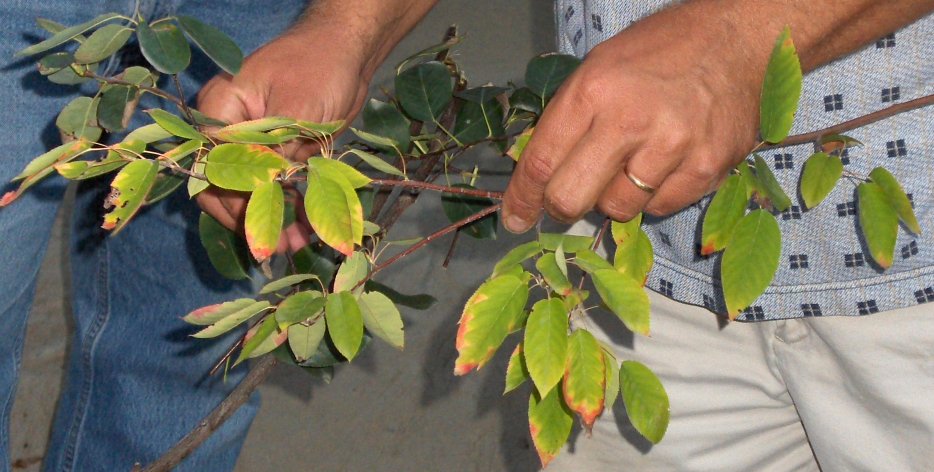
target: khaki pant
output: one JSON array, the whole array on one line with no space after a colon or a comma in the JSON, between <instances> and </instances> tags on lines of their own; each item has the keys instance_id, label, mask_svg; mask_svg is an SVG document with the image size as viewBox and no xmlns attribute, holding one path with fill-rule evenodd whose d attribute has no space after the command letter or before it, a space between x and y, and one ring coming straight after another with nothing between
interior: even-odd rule
<instances>
[{"instance_id":1,"label":"khaki pant","mask_svg":"<svg viewBox=\"0 0 934 472\"><path fill-rule=\"evenodd\" d=\"M934 303L862 317L823 317L756 323L723 322L705 309L675 302L653 293L652 338L630 335L617 320L596 315L587 325L604 341L613 344L619 361L633 359L643 362L659 375L670 396L671 421L665 438L654 447L638 435L629 424L621 401L597 423L592 437L577 432L567 448L548 466L549 471L671 470L684 471L934 471Z\"/></svg>"}]
</instances>

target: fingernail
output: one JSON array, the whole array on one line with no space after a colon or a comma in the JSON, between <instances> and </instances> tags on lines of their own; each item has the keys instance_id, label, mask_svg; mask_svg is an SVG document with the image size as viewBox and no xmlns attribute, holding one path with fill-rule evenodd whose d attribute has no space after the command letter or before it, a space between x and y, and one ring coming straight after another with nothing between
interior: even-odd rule
<instances>
[{"instance_id":1,"label":"fingernail","mask_svg":"<svg viewBox=\"0 0 934 472\"><path fill-rule=\"evenodd\" d=\"M506 230L512 233L519 234L526 232L530 227L531 225L520 217L516 215L508 215L504 220L504 226Z\"/></svg>"}]
</instances>

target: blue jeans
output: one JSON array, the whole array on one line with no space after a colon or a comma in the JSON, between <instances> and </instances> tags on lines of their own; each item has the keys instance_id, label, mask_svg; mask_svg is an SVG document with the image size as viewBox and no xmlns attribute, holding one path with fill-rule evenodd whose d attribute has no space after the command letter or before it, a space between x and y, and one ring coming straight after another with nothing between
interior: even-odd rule
<instances>
[{"instance_id":1,"label":"blue jeans","mask_svg":"<svg viewBox=\"0 0 934 472\"><path fill-rule=\"evenodd\" d=\"M129 470L135 462L150 463L190 430L232 390L245 374L245 368L233 369L225 382L220 376L208 377L207 372L235 339L236 333L211 342L189 338L195 329L181 321L180 316L200 306L252 294L250 284L225 282L211 267L198 240L196 205L188 200L183 188L172 198L141 212L116 238L101 231L102 202L109 178L81 185L75 207L70 248L75 337L72 342L66 382L58 406L44 469L51 471ZM35 17L49 18L67 25L79 23L108 10L133 14L134 0L77 1L73 0L6 0L0 3L0 59L0 147L1 151L0 182L9 182L30 159L59 143L54 121L59 110L80 92L77 87L51 84L37 73L32 59L13 60L14 52L48 35L35 27ZM0 262L0 403L0 471L9 470L8 438L9 424L28 313L36 287L36 276L66 184L60 177L51 176L0 212ZM248 53L288 26L304 7L305 1L278 2L274 12L264 12L264 2L252 1L142 1L141 12L164 16L176 11L201 18L230 34ZM259 402L255 396L178 470L219 471L232 469ZM202 54L195 51L191 70L183 79L190 96L217 71Z\"/></svg>"}]
</instances>

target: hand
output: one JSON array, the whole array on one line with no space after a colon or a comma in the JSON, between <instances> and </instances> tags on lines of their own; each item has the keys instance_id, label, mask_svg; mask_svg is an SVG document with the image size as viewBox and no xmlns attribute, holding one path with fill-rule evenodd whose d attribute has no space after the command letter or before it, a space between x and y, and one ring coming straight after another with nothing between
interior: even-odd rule
<instances>
[{"instance_id":1,"label":"hand","mask_svg":"<svg viewBox=\"0 0 934 472\"><path fill-rule=\"evenodd\" d=\"M238 75L221 74L209 81L198 95L198 109L207 115L231 123L271 116L282 116L320 122L339 120L350 121L360 109L367 92L370 73L365 73L365 61L350 48L335 47L323 32L313 31L302 33L290 32L265 45L246 59ZM247 194L211 187L198 195L197 200L203 210L231 229L241 229L247 201ZM310 243L310 227L300 218L283 231L278 250L298 249ZM292 144L282 147L285 157L301 160L306 159L316 151L315 144L307 143L302 145ZM295 201L298 215L303 215L301 200L296 193Z\"/></svg>"},{"instance_id":2,"label":"hand","mask_svg":"<svg viewBox=\"0 0 934 472\"><path fill-rule=\"evenodd\" d=\"M614 220L627 221L643 210L654 215L667 215L695 202L718 186L721 179L754 147L758 121L758 93L765 64L747 59L742 42L730 43L732 32L711 19L700 24L688 15L660 14L644 20L593 49L576 72L567 79L544 112L508 186L504 202L504 225L513 232L526 232L539 218L542 208L559 221L573 222L595 207ZM626 174L656 189L652 192L639 188ZM755 52L767 57L769 49Z\"/></svg>"}]
</instances>

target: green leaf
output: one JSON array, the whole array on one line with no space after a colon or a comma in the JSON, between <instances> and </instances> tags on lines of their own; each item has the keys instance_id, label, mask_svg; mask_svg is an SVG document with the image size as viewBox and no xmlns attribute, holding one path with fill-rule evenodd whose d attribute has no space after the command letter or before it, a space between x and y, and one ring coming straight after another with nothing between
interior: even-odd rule
<instances>
[{"instance_id":1,"label":"green leaf","mask_svg":"<svg viewBox=\"0 0 934 472\"><path fill-rule=\"evenodd\" d=\"M224 33L218 29L189 16L180 15L176 17L180 27L204 53L222 69L232 75L236 75L239 71L243 60L243 53L234 41Z\"/></svg>"},{"instance_id":2,"label":"green leaf","mask_svg":"<svg viewBox=\"0 0 934 472\"><path fill-rule=\"evenodd\" d=\"M77 65L70 67L66 67L59 70L46 76L49 81L56 84L65 85L75 85L84 83L92 79L82 75L86 72L96 73L98 70L98 64L89 64L85 66ZM77 73L75 69L79 71Z\"/></svg>"},{"instance_id":3,"label":"green leaf","mask_svg":"<svg viewBox=\"0 0 934 472\"><path fill-rule=\"evenodd\" d=\"M566 78L571 75L581 63L580 59L570 55L549 53L535 57L528 63L525 73L526 86L544 102L553 95Z\"/></svg>"},{"instance_id":4,"label":"green leaf","mask_svg":"<svg viewBox=\"0 0 934 472\"><path fill-rule=\"evenodd\" d=\"M654 263L654 254L651 241L646 233L640 227L634 238L628 240L623 243L618 245L614 257L614 266L618 272L628 275L644 286L648 275Z\"/></svg>"},{"instance_id":5,"label":"green leaf","mask_svg":"<svg viewBox=\"0 0 934 472\"><path fill-rule=\"evenodd\" d=\"M503 87L488 85L470 88L456 93L455 96L469 102L481 104L494 101L501 95L505 94L510 89Z\"/></svg>"},{"instance_id":6,"label":"green leaf","mask_svg":"<svg viewBox=\"0 0 934 472\"><path fill-rule=\"evenodd\" d=\"M846 135L840 134L831 134L829 135L822 136L819 142L821 146L821 150L828 153L839 151L850 147L863 146L863 143L856 139Z\"/></svg>"},{"instance_id":7,"label":"green leaf","mask_svg":"<svg viewBox=\"0 0 934 472\"><path fill-rule=\"evenodd\" d=\"M518 246L509 251L495 266L491 278L496 277L505 271L542 252L541 244L537 241L531 241Z\"/></svg>"},{"instance_id":8,"label":"green leaf","mask_svg":"<svg viewBox=\"0 0 934 472\"><path fill-rule=\"evenodd\" d=\"M320 123L303 120L298 120L297 125L304 135L310 136L316 138L327 137L335 134L343 128L345 124L345 120L338 120Z\"/></svg>"},{"instance_id":9,"label":"green leaf","mask_svg":"<svg viewBox=\"0 0 934 472\"><path fill-rule=\"evenodd\" d=\"M352 148L347 151L355 155L372 168L384 173L401 177L406 177L403 172L391 164L387 162L378 156L356 148Z\"/></svg>"},{"instance_id":10,"label":"green leaf","mask_svg":"<svg viewBox=\"0 0 934 472\"><path fill-rule=\"evenodd\" d=\"M583 270L588 273L594 273L600 270L615 270L615 267L606 260L606 259L590 249L585 249L577 252L576 256L573 260L574 263Z\"/></svg>"},{"instance_id":11,"label":"green leaf","mask_svg":"<svg viewBox=\"0 0 934 472\"><path fill-rule=\"evenodd\" d=\"M843 170L843 165L840 159L829 155L823 152L818 152L811 155L805 163L800 180L800 192L804 203L807 208L815 208L831 192L841 177Z\"/></svg>"},{"instance_id":12,"label":"green leaf","mask_svg":"<svg viewBox=\"0 0 934 472\"><path fill-rule=\"evenodd\" d=\"M249 331L245 337L245 341L238 357L233 364L233 366L238 365L247 359L261 355L261 353L254 355L253 354L260 346L276 332L277 324L274 316L268 316L255 327Z\"/></svg>"},{"instance_id":13,"label":"green leaf","mask_svg":"<svg viewBox=\"0 0 934 472\"><path fill-rule=\"evenodd\" d=\"M760 103L760 134L763 140L770 143L779 143L787 137L793 124L794 115L797 109L802 87L802 70L795 47L791 38L790 28L786 26L777 39L769 60L762 88Z\"/></svg>"},{"instance_id":14,"label":"green leaf","mask_svg":"<svg viewBox=\"0 0 934 472\"><path fill-rule=\"evenodd\" d=\"M625 222L613 221L612 220L610 230L612 238L615 244L619 245L624 244L631 240L638 232L641 228L643 215L640 211L635 217Z\"/></svg>"},{"instance_id":15,"label":"green leaf","mask_svg":"<svg viewBox=\"0 0 934 472\"><path fill-rule=\"evenodd\" d=\"M740 175L730 175L717 191L708 207L703 220L701 243L701 255L709 255L726 248L735 226L744 215L748 202L745 183Z\"/></svg>"},{"instance_id":16,"label":"green leaf","mask_svg":"<svg viewBox=\"0 0 934 472\"><path fill-rule=\"evenodd\" d=\"M351 291L358 284L365 279L369 272L369 262L365 254L361 251L357 251L348 256L340 266L337 272L334 283L334 292Z\"/></svg>"},{"instance_id":17,"label":"green leaf","mask_svg":"<svg viewBox=\"0 0 934 472\"><path fill-rule=\"evenodd\" d=\"M618 361L605 347L603 351L604 356L605 370L605 381L606 385L605 392L605 410L611 410L619 395L620 391L620 386L619 382L620 378Z\"/></svg>"},{"instance_id":18,"label":"green leaf","mask_svg":"<svg viewBox=\"0 0 934 472\"><path fill-rule=\"evenodd\" d=\"M559 298L554 298L540 301L535 304L527 321L523 344L525 362L529 373L540 395L546 395L561 379L564 373L565 363L568 346L568 311Z\"/></svg>"},{"instance_id":19,"label":"green leaf","mask_svg":"<svg viewBox=\"0 0 934 472\"><path fill-rule=\"evenodd\" d=\"M284 217L284 195L281 185L277 182L265 182L257 185L251 195L246 209L245 220L245 237L252 255L257 262L262 262L271 257L278 245Z\"/></svg>"},{"instance_id":20,"label":"green leaf","mask_svg":"<svg viewBox=\"0 0 934 472\"><path fill-rule=\"evenodd\" d=\"M127 142L138 141L147 144L170 138L174 135L168 131L157 123L153 123L137 128L132 131L125 137L123 142Z\"/></svg>"},{"instance_id":21,"label":"green leaf","mask_svg":"<svg viewBox=\"0 0 934 472\"><path fill-rule=\"evenodd\" d=\"M334 262L335 258L335 253L329 248L321 244L311 244L302 248L293 254L293 263L295 267L295 273L312 274L316 275L321 281L322 287L329 287L336 272L337 268Z\"/></svg>"},{"instance_id":22,"label":"green leaf","mask_svg":"<svg viewBox=\"0 0 934 472\"><path fill-rule=\"evenodd\" d=\"M454 375L464 375L472 370L481 368L492 356L502 343L518 319L524 316L524 310L529 294L528 280L514 275L502 275L483 283L467 302L460 319L456 340L456 348L459 354L455 362Z\"/></svg>"},{"instance_id":23,"label":"green leaf","mask_svg":"<svg viewBox=\"0 0 934 472\"><path fill-rule=\"evenodd\" d=\"M459 194L443 193L441 198L443 212L452 223L468 217L495 204L493 200L486 198ZM495 239L498 225L498 217L495 212L460 228L461 232L478 239ZM468 184L454 184L455 188L476 189Z\"/></svg>"},{"instance_id":24,"label":"green leaf","mask_svg":"<svg viewBox=\"0 0 934 472\"><path fill-rule=\"evenodd\" d=\"M553 291L562 296L567 296L572 292L573 287L566 275L566 268L563 272L557 261L555 253L548 252L540 257L535 264L536 268L543 277L548 285Z\"/></svg>"},{"instance_id":25,"label":"green leaf","mask_svg":"<svg viewBox=\"0 0 934 472\"><path fill-rule=\"evenodd\" d=\"M150 109L146 111L155 122L164 129L176 136L186 139L196 139L205 142L209 141L206 137L199 132L192 126L179 117L173 114L160 109Z\"/></svg>"},{"instance_id":26,"label":"green leaf","mask_svg":"<svg viewBox=\"0 0 934 472\"><path fill-rule=\"evenodd\" d=\"M271 281L263 286L260 290L258 294L267 294L274 293L280 290L291 287L297 284L311 280L318 280L318 277L314 274L306 274L295 274L282 277L276 280Z\"/></svg>"},{"instance_id":27,"label":"green leaf","mask_svg":"<svg viewBox=\"0 0 934 472\"><path fill-rule=\"evenodd\" d=\"M217 131L216 136L218 140L234 143L274 145L284 142L280 137L270 134L262 132L246 130L229 130L224 129Z\"/></svg>"},{"instance_id":28,"label":"green leaf","mask_svg":"<svg viewBox=\"0 0 934 472\"><path fill-rule=\"evenodd\" d=\"M775 216L764 210L755 210L743 217L735 227L729 244L724 252L721 264L721 278L728 315L732 320L745 308L752 304L765 290L771 282L778 267L781 245L781 235Z\"/></svg>"},{"instance_id":29,"label":"green leaf","mask_svg":"<svg viewBox=\"0 0 934 472\"><path fill-rule=\"evenodd\" d=\"M239 122L225 126L218 131L218 133L223 132L247 131L264 132L283 127L291 126L297 123L295 119L284 117L274 116L271 116L258 119Z\"/></svg>"},{"instance_id":30,"label":"green leaf","mask_svg":"<svg viewBox=\"0 0 934 472\"><path fill-rule=\"evenodd\" d=\"M404 348L404 327L401 315L393 302L385 295L379 292L368 292L361 295L358 301L365 328L373 335L385 341L400 350Z\"/></svg>"},{"instance_id":31,"label":"green leaf","mask_svg":"<svg viewBox=\"0 0 934 472\"><path fill-rule=\"evenodd\" d=\"M139 66L130 66L117 76L121 78L121 79L137 86L149 87L150 86L155 86L159 75L151 71L145 67Z\"/></svg>"},{"instance_id":32,"label":"green leaf","mask_svg":"<svg viewBox=\"0 0 934 472\"><path fill-rule=\"evenodd\" d=\"M617 315L627 328L638 334L648 335L650 328L650 319L649 300L646 292L642 287L641 282L627 275L622 274L614 269L601 269L592 273L593 281L599 295L610 310Z\"/></svg>"},{"instance_id":33,"label":"green leaf","mask_svg":"<svg viewBox=\"0 0 934 472\"><path fill-rule=\"evenodd\" d=\"M169 22L162 22L152 27L145 20L138 23L137 36L141 52L148 62L158 71L167 74L177 74L183 70L189 65L191 54L189 44L178 27Z\"/></svg>"},{"instance_id":34,"label":"green leaf","mask_svg":"<svg viewBox=\"0 0 934 472\"><path fill-rule=\"evenodd\" d=\"M214 147L209 153L206 159L205 175L210 183L222 188L240 191L252 191L258 184L272 182L280 172L288 167L288 162L279 154L266 146L247 144L226 143Z\"/></svg>"},{"instance_id":35,"label":"green leaf","mask_svg":"<svg viewBox=\"0 0 934 472\"><path fill-rule=\"evenodd\" d=\"M312 322L322 314L326 304L326 299L321 292L312 290L299 292L289 296L278 305L275 315L281 330L296 323Z\"/></svg>"},{"instance_id":36,"label":"green leaf","mask_svg":"<svg viewBox=\"0 0 934 472\"><path fill-rule=\"evenodd\" d=\"M331 293L327 298L325 312L328 332L338 351L349 361L353 359L359 351L363 335L363 321L360 308L354 296L348 292Z\"/></svg>"},{"instance_id":37,"label":"green leaf","mask_svg":"<svg viewBox=\"0 0 934 472\"><path fill-rule=\"evenodd\" d=\"M778 211L786 211L791 205L791 201L778 182L771 170L769 166L761 156L755 154L755 176L757 187L757 191L761 194L756 198L762 207L769 208L773 208Z\"/></svg>"},{"instance_id":38,"label":"green leaf","mask_svg":"<svg viewBox=\"0 0 934 472\"><path fill-rule=\"evenodd\" d=\"M185 182L188 177L181 173L168 171L157 174L155 181L150 191L145 198L144 205L152 205L168 197L180 187ZM185 159L179 163L182 168L189 168L191 164L192 159Z\"/></svg>"},{"instance_id":39,"label":"green leaf","mask_svg":"<svg viewBox=\"0 0 934 472\"><path fill-rule=\"evenodd\" d=\"M439 62L432 61L414 66L397 75L395 81L395 89L396 95L404 111L410 116L418 120L426 122L437 122L441 114L452 98L453 84L451 76L446 66Z\"/></svg>"},{"instance_id":40,"label":"green leaf","mask_svg":"<svg viewBox=\"0 0 934 472\"><path fill-rule=\"evenodd\" d=\"M75 63L84 64L99 62L109 57L118 51L125 44L132 34L133 30L122 25L116 24L109 24L98 29L83 42L74 53Z\"/></svg>"},{"instance_id":41,"label":"green leaf","mask_svg":"<svg viewBox=\"0 0 934 472\"><path fill-rule=\"evenodd\" d=\"M537 115L542 113L542 100L532 90L527 87L523 87L514 91L509 98L509 102L510 108L527 112Z\"/></svg>"},{"instance_id":42,"label":"green leaf","mask_svg":"<svg viewBox=\"0 0 934 472\"><path fill-rule=\"evenodd\" d=\"M531 436L543 468L555 457L568 439L573 425L573 415L562 399L560 389L552 389L547 396L543 398L539 397L537 391L531 394L529 404L529 423Z\"/></svg>"},{"instance_id":43,"label":"green leaf","mask_svg":"<svg viewBox=\"0 0 934 472\"><path fill-rule=\"evenodd\" d=\"M619 373L621 391L627 414L633 426L644 437L655 444L661 441L666 432L670 417L668 396L663 386L654 373L641 363L634 361L623 361Z\"/></svg>"},{"instance_id":44,"label":"green leaf","mask_svg":"<svg viewBox=\"0 0 934 472\"><path fill-rule=\"evenodd\" d=\"M62 134L75 138L82 138L92 141L97 141L100 137L103 131L98 127L97 118L97 110L99 102L99 98L93 98L85 96L81 96L74 99L65 106L59 114L56 120L56 125Z\"/></svg>"},{"instance_id":45,"label":"green leaf","mask_svg":"<svg viewBox=\"0 0 934 472\"><path fill-rule=\"evenodd\" d=\"M53 74L65 68L70 68L71 64L74 63L74 56L68 52L58 52L49 54L40 59L37 64L38 70L41 75L46 76Z\"/></svg>"},{"instance_id":46,"label":"green leaf","mask_svg":"<svg viewBox=\"0 0 934 472\"><path fill-rule=\"evenodd\" d=\"M288 338L289 344L296 361L300 363L310 359L318 351L326 332L326 323L324 319L320 319L316 322L307 326L303 324L293 324L288 327Z\"/></svg>"},{"instance_id":47,"label":"green leaf","mask_svg":"<svg viewBox=\"0 0 934 472\"><path fill-rule=\"evenodd\" d=\"M102 228L112 231L112 235L117 234L129 221L133 217L144 202L155 181L156 176L159 170L159 165L153 160L136 160L124 167L116 176L111 185L112 189L111 195L108 199L108 203L113 205L113 209L104 216Z\"/></svg>"},{"instance_id":48,"label":"green leaf","mask_svg":"<svg viewBox=\"0 0 934 472\"><path fill-rule=\"evenodd\" d=\"M362 111L363 127L366 132L392 140L400 151L408 149L410 142L410 123L395 105L374 99L370 99ZM377 146L386 151L392 151L394 146Z\"/></svg>"},{"instance_id":49,"label":"green leaf","mask_svg":"<svg viewBox=\"0 0 934 472\"><path fill-rule=\"evenodd\" d=\"M380 136L358 129L351 127L351 130L356 136L380 149L395 149L398 145L395 140L386 137ZM401 153L401 150L397 151Z\"/></svg>"},{"instance_id":50,"label":"green leaf","mask_svg":"<svg viewBox=\"0 0 934 472\"><path fill-rule=\"evenodd\" d=\"M551 251L555 251L560 245L566 253L574 253L585 250L589 250L594 242L594 237L570 235L557 233L543 233L539 234L539 240L543 249Z\"/></svg>"},{"instance_id":51,"label":"green leaf","mask_svg":"<svg viewBox=\"0 0 934 472\"><path fill-rule=\"evenodd\" d=\"M323 242L338 251L349 256L357 245L361 244L363 236L363 210L359 199L350 183L340 174L322 172L317 168L310 168L308 174L308 185L305 196L304 204L307 217L313 229Z\"/></svg>"},{"instance_id":52,"label":"green leaf","mask_svg":"<svg viewBox=\"0 0 934 472\"><path fill-rule=\"evenodd\" d=\"M102 93L98 107L97 114L98 123L102 127L110 131L122 131L127 127L132 114L136 107L138 95L137 89L133 87L121 85L115 85L108 88Z\"/></svg>"},{"instance_id":53,"label":"green leaf","mask_svg":"<svg viewBox=\"0 0 934 472\"><path fill-rule=\"evenodd\" d=\"M203 179L202 178L190 177L187 184L187 190L190 198L193 198L201 192L210 187L210 183ZM200 159L193 163L191 170L195 175L204 176L206 168L206 162Z\"/></svg>"},{"instance_id":54,"label":"green leaf","mask_svg":"<svg viewBox=\"0 0 934 472\"><path fill-rule=\"evenodd\" d=\"M459 143L467 144L477 142L489 138L496 138L505 136L504 120L502 106L496 101L481 103L469 101L463 103L456 117L453 132L455 138Z\"/></svg>"},{"instance_id":55,"label":"green leaf","mask_svg":"<svg viewBox=\"0 0 934 472\"><path fill-rule=\"evenodd\" d=\"M219 336L229 331L255 316L265 312L272 306L266 301L255 301L255 302L219 320L213 324L192 335L194 338L211 338Z\"/></svg>"},{"instance_id":56,"label":"green leaf","mask_svg":"<svg viewBox=\"0 0 934 472\"><path fill-rule=\"evenodd\" d=\"M11 180L15 181L31 177L44 170L47 170L55 164L61 162L66 162L71 159L90 148L91 143L83 140L64 143L35 158L27 164L21 172Z\"/></svg>"},{"instance_id":57,"label":"green leaf","mask_svg":"<svg viewBox=\"0 0 934 472\"><path fill-rule=\"evenodd\" d=\"M563 387L563 396L566 403L571 410L579 414L586 429L590 431L597 418L603 413L605 401L606 376L603 350L591 333L583 329L576 329L570 336L568 340Z\"/></svg>"},{"instance_id":58,"label":"green leaf","mask_svg":"<svg viewBox=\"0 0 934 472\"><path fill-rule=\"evenodd\" d=\"M507 149L506 155L513 159L514 161L518 162L525 148L532 136L534 129L532 126L522 131L522 133L518 135L512 145Z\"/></svg>"},{"instance_id":59,"label":"green leaf","mask_svg":"<svg viewBox=\"0 0 934 472\"><path fill-rule=\"evenodd\" d=\"M189 140L164 153L163 158L176 162L180 161L186 157L199 150L203 147L203 142L196 140Z\"/></svg>"},{"instance_id":60,"label":"green leaf","mask_svg":"<svg viewBox=\"0 0 934 472\"><path fill-rule=\"evenodd\" d=\"M530 379L530 375L528 371L523 352L523 346L520 342L514 350L511 355L508 362L506 371L505 382L504 395L517 388L523 384L526 380Z\"/></svg>"},{"instance_id":61,"label":"green leaf","mask_svg":"<svg viewBox=\"0 0 934 472\"><path fill-rule=\"evenodd\" d=\"M869 174L870 179L881 187L889 201L892 207L897 213L899 218L907 227L912 232L919 235L921 234L921 228L914 212L912 205L905 192L894 176L887 169L880 167L876 167Z\"/></svg>"},{"instance_id":62,"label":"green leaf","mask_svg":"<svg viewBox=\"0 0 934 472\"><path fill-rule=\"evenodd\" d=\"M248 298L242 298L231 301L211 305L196 309L185 316L183 320L189 324L205 326L210 325L226 317L254 304L255 300Z\"/></svg>"},{"instance_id":63,"label":"green leaf","mask_svg":"<svg viewBox=\"0 0 934 472\"><path fill-rule=\"evenodd\" d=\"M48 50L60 45L85 32L107 22L120 17L119 13L110 12L100 15L89 21L81 24L62 29L49 38L39 43L35 44L17 52L15 56L19 57L37 54Z\"/></svg>"},{"instance_id":64,"label":"green leaf","mask_svg":"<svg viewBox=\"0 0 934 472\"><path fill-rule=\"evenodd\" d=\"M883 186L874 181L861 183L857 187L857 204L859 215L859 225L873 260L884 269L890 268L893 260L898 230L898 214Z\"/></svg>"},{"instance_id":65,"label":"green leaf","mask_svg":"<svg viewBox=\"0 0 934 472\"><path fill-rule=\"evenodd\" d=\"M205 249L211 263L218 272L227 279L239 280L248 278L248 263L246 255L246 249L242 241L236 234L222 225L206 213L202 213L199 220L199 231L201 243Z\"/></svg>"},{"instance_id":66,"label":"green leaf","mask_svg":"<svg viewBox=\"0 0 934 472\"><path fill-rule=\"evenodd\" d=\"M315 169L323 175L333 178L338 175L342 176L354 189L360 188L370 183L371 179L352 167L338 160L321 157L311 157L307 162L309 168Z\"/></svg>"}]
</instances>

